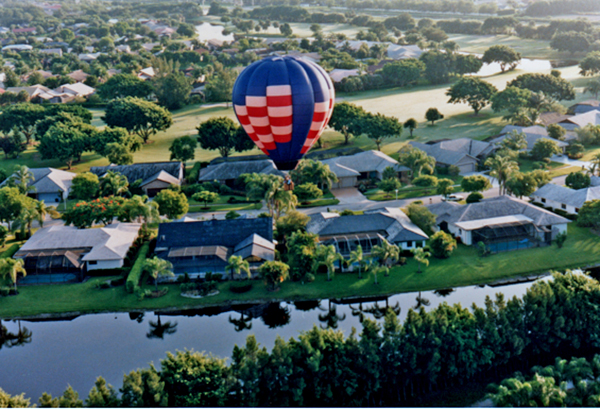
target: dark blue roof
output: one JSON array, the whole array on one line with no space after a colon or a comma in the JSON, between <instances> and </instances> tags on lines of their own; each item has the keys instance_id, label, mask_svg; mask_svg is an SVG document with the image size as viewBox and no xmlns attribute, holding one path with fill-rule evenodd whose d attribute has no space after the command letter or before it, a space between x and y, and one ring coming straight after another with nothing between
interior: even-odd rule
<instances>
[{"instance_id":1,"label":"dark blue roof","mask_svg":"<svg viewBox=\"0 0 600 409\"><path fill-rule=\"evenodd\" d=\"M272 218L257 218L255 219L213 220L193 222L183 222L161 223L159 226L157 242L156 248L208 246L218 245L232 248L252 234L257 234L269 241L273 241L273 222Z\"/></svg>"}]
</instances>

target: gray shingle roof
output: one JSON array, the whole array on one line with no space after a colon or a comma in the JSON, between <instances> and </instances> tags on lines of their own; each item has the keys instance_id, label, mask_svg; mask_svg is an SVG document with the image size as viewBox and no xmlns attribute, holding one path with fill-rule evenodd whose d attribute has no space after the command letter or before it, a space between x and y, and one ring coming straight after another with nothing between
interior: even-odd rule
<instances>
[{"instance_id":1,"label":"gray shingle roof","mask_svg":"<svg viewBox=\"0 0 600 409\"><path fill-rule=\"evenodd\" d=\"M549 183L540 188L530 196L534 197L545 198L545 199L555 201L562 204L570 205L576 208L581 208L585 202L597 199L600 199L600 186L586 188L575 190L567 187L561 186L551 183Z\"/></svg>"},{"instance_id":2,"label":"gray shingle roof","mask_svg":"<svg viewBox=\"0 0 600 409\"><path fill-rule=\"evenodd\" d=\"M435 158L437 162L448 165L453 165L458 163L466 157L476 161L479 155L485 155L491 152L491 143L474 140L469 138L460 138L458 139L442 141L434 144L425 144L417 142L409 142L412 146L421 150Z\"/></svg>"},{"instance_id":3,"label":"gray shingle roof","mask_svg":"<svg viewBox=\"0 0 600 409\"><path fill-rule=\"evenodd\" d=\"M182 162L175 161L177 162L162 162L140 163L129 165L112 165L101 167L94 167L90 168L90 172L102 177L109 171L117 172L127 177L128 181L132 183L137 180L141 179L143 181L148 180L163 171L169 174L181 182L183 177L183 166Z\"/></svg>"},{"instance_id":4,"label":"gray shingle roof","mask_svg":"<svg viewBox=\"0 0 600 409\"><path fill-rule=\"evenodd\" d=\"M577 127L582 128L589 124L594 125L600 125L600 111L596 110L588 112L570 117L565 119L558 124L562 126L566 129L570 130Z\"/></svg>"},{"instance_id":5,"label":"gray shingle roof","mask_svg":"<svg viewBox=\"0 0 600 409\"><path fill-rule=\"evenodd\" d=\"M470 221L499 217L522 214L532 219L535 225L540 226L569 223L569 220L546 210L509 196L501 196L482 200L481 202L464 205L453 205L447 204L443 206L428 206L429 210L437 216L437 224L445 221L451 224Z\"/></svg>"},{"instance_id":6,"label":"gray shingle roof","mask_svg":"<svg viewBox=\"0 0 600 409\"><path fill-rule=\"evenodd\" d=\"M24 257L28 251L67 249L80 249L85 248L91 250L81 259L86 260L113 260L124 259L129 249L136 238L141 225L136 223L115 223L101 228L79 229L72 226L53 226L40 229L27 241L15 255L15 258Z\"/></svg>"},{"instance_id":7,"label":"gray shingle roof","mask_svg":"<svg viewBox=\"0 0 600 409\"><path fill-rule=\"evenodd\" d=\"M398 171L410 171L407 167L400 165L397 161L381 152L379 151L372 150L363 152L348 156L344 156L323 160L323 163L329 165L331 170L338 176L353 176L352 172L348 172L348 169L355 172L358 174L365 172L372 172L374 171L381 172L388 167L392 167ZM340 175L335 171L340 171Z\"/></svg>"},{"instance_id":8,"label":"gray shingle roof","mask_svg":"<svg viewBox=\"0 0 600 409\"><path fill-rule=\"evenodd\" d=\"M278 170L272 160L251 160L249 161L237 161L225 162L215 165L210 165L206 168L201 170L201 173L198 179L200 181L206 181L221 180L236 179L243 174L250 173L254 173L273 174L283 176L283 172Z\"/></svg>"},{"instance_id":9,"label":"gray shingle roof","mask_svg":"<svg viewBox=\"0 0 600 409\"><path fill-rule=\"evenodd\" d=\"M334 236L349 235L373 232L378 233L391 242L396 243L404 241L421 240L427 240L428 236L420 229L409 220L407 216L398 209L385 208L374 210L368 213L361 215L340 216L334 213L322 213L312 216L308 226L307 230L320 236Z\"/></svg>"},{"instance_id":10,"label":"gray shingle roof","mask_svg":"<svg viewBox=\"0 0 600 409\"><path fill-rule=\"evenodd\" d=\"M77 174L52 168L31 168L30 171L33 175L33 179L27 186L35 186L35 193L57 193L59 190L65 192L69 190L72 183L72 180ZM4 186L8 182L7 178L0 186Z\"/></svg>"},{"instance_id":11,"label":"gray shingle roof","mask_svg":"<svg viewBox=\"0 0 600 409\"><path fill-rule=\"evenodd\" d=\"M179 223L161 223L159 226L157 244L156 243L157 253L161 248L206 246L218 245L233 248L253 234L256 234L267 240L272 242L273 238L273 223L272 218L258 218L254 219L214 220Z\"/></svg>"},{"instance_id":12,"label":"gray shingle roof","mask_svg":"<svg viewBox=\"0 0 600 409\"><path fill-rule=\"evenodd\" d=\"M507 136L508 133L512 131L516 131L524 134L527 144L526 150L528 151L532 149L537 141L544 138L549 139L555 142L559 147L563 148L569 145L568 143L549 137L546 129L540 126L522 127L519 126L507 125L500 133L501 136L490 141L490 143L497 145L501 143Z\"/></svg>"}]
</instances>

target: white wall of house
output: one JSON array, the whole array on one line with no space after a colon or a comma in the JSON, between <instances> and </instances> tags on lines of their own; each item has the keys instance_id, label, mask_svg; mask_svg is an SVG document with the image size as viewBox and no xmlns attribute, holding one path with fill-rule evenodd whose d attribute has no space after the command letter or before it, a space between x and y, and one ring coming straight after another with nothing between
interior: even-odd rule
<instances>
[{"instance_id":1,"label":"white wall of house","mask_svg":"<svg viewBox=\"0 0 600 409\"><path fill-rule=\"evenodd\" d=\"M472 245L471 232L472 231L467 231L460 228L455 225L449 223L448 228L448 229L452 235L456 238L460 237L462 243L466 245Z\"/></svg>"},{"instance_id":2,"label":"white wall of house","mask_svg":"<svg viewBox=\"0 0 600 409\"><path fill-rule=\"evenodd\" d=\"M533 201L541 204L546 207L550 207L556 209L562 210L570 214L576 215L578 213L578 209L571 205L561 203L553 200L547 199L546 198L544 202L543 197L533 196L532 195Z\"/></svg>"},{"instance_id":3,"label":"white wall of house","mask_svg":"<svg viewBox=\"0 0 600 409\"><path fill-rule=\"evenodd\" d=\"M117 260L99 260L95 262L97 263L93 265L94 261L87 261L87 269L88 271L93 270L108 269L112 269L119 268L123 266L123 261L124 260L121 259Z\"/></svg>"},{"instance_id":4,"label":"white wall of house","mask_svg":"<svg viewBox=\"0 0 600 409\"><path fill-rule=\"evenodd\" d=\"M37 199L44 202L45 203L51 205L60 202L61 198L61 195L57 192L55 193L37 193Z\"/></svg>"},{"instance_id":5,"label":"white wall of house","mask_svg":"<svg viewBox=\"0 0 600 409\"><path fill-rule=\"evenodd\" d=\"M403 250L410 250L417 247L425 247L426 243L426 240L420 240L420 241L400 242L394 244L396 244ZM418 242L421 245L417 246Z\"/></svg>"}]
</instances>

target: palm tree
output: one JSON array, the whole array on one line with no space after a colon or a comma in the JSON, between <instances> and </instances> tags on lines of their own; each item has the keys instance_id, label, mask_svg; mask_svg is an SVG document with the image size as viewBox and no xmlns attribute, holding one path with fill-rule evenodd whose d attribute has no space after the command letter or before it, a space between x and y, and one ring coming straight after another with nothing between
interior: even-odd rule
<instances>
[{"instance_id":1,"label":"palm tree","mask_svg":"<svg viewBox=\"0 0 600 409\"><path fill-rule=\"evenodd\" d=\"M27 166L22 166L16 165L14 169L14 173L10 178L8 182L10 186L14 186L18 188L21 194L25 195L36 190L34 186L30 186L30 183L34 181L35 179L33 174Z\"/></svg>"},{"instance_id":2,"label":"palm tree","mask_svg":"<svg viewBox=\"0 0 600 409\"><path fill-rule=\"evenodd\" d=\"M252 329L252 319L251 315L245 316L244 311L240 311L241 316L239 319L235 319L230 316L229 318L229 322L233 324L236 332L240 332L247 329L249 330Z\"/></svg>"},{"instance_id":3,"label":"palm tree","mask_svg":"<svg viewBox=\"0 0 600 409\"><path fill-rule=\"evenodd\" d=\"M335 272L335 262L339 260L343 260L342 256L338 253L333 245L319 245L317 248L315 263L315 270L324 265L327 269L327 281L331 281Z\"/></svg>"},{"instance_id":4,"label":"palm tree","mask_svg":"<svg viewBox=\"0 0 600 409\"><path fill-rule=\"evenodd\" d=\"M155 202L149 202L147 196L143 196L135 195L121 206L121 211L118 217L119 221L124 222L130 222L137 219L138 223L151 223L159 220L159 215L158 204Z\"/></svg>"},{"instance_id":5,"label":"palm tree","mask_svg":"<svg viewBox=\"0 0 600 409\"><path fill-rule=\"evenodd\" d=\"M281 214L295 209L298 203L297 197L292 193L294 192L284 190L283 183L278 181L276 182L272 182L268 188L266 189L264 199L271 216L276 220L279 219Z\"/></svg>"},{"instance_id":6,"label":"palm tree","mask_svg":"<svg viewBox=\"0 0 600 409\"><path fill-rule=\"evenodd\" d=\"M330 189L333 183L338 182L337 176L330 170L329 165L323 163L319 161L311 160L302 160L298 166L297 170L293 172L297 174L303 183L309 182L316 183L321 190Z\"/></svg>"},{"instance_id":7,"label":"palm tree","mask_svg":"<svg viewBox=\"0 0 600 409\"><path fill-rule=\"evenodd\" d=\"M363 259L364 259L362 247L359 244L356 249L350 253L349 262L352 263L358 263L359 267L359 273L358 278L361 279L362 277L362 269Z\"/></svg>"},{"instance_id":8,"label":"palm tree","mask_svg":"<svg viewBox=\"0 0 600 409\"><path fill-rule=\"evenodd\" d=\"M600 153L598 153L589 161L591 165L590 171L591 171L592 176L595 174L597 169L600 170Z\"/></svg>"},{"instance_id":9,"label":"palm tree","mask_svg":"<svg viewBox=\"0 0 600 409\"><path fill-rule=\"evenodd\" d=\"M332 328L337 330L339 322L345 320L346 316L345 314L338 315L335 304L332 305L330 300L329 302L329 309L327 314L319 314L318 318L320 322L324 323L325 327L321 326L322 329Z\"/></svg>"},{"instance_id":10,"label":"palm tree","mask_svg":"<svg viewBox=\"0 0 600 409\"><path fill-rule=\"evenodd\" d=\"M59 213L54 206L48 206L42 201L36 201L34 207L35 205L35 221L36 219L42 228L43 226L46 215L50 215L51 217L56 218L60 217L60 213Z\"/></svg>"},{"instance_id":11,"label":"palm tree","mask_svg":"<svg viewBox=\"0 0 600 409\"><path fill-rule=\"evenodd\" d=\"M150 276L154 279L155 287L156 291L158 291L157 281L159 276L174 276L173 272L171 271L172 267L172 263L166 260L158 258L159 257L155 256L151 259L147 259L144 263L144 270L148 272Z\"/></svg>"},{"instance_id":12,"label":"palm tree","mask_svg":"<svg viewBox=\"0 0 600 409\"><path fill-rule=\"evenodd\" d=\"M488 158L485 162L485 166L488 166L491 170L490 175L498 180L499 184L499 193L502 194L506 192L506 181L510 178L511 174L519 170L518 164L510 158L496 155L496 156Z\"/></svg>"},{"instance_id":13,"label":"palm tree","mask_svg":"<svg viewBox=\"0 0 600 409\"><path fill-rule=\"evenodd\" d=\"M101 196L118 196L123 194L128 191L129 184L127 178L123 175L112 171L108 171L106 175L100 180L100 191Z\"/></svg>"},{"instance_id":14,"label":"palm tree","mask_svg":"<svg viewBox=\"0 0 600 409\"><path fill-rule=\"evenodd\" d=\"M418 295L416 298L417 303L414 308L414 309L418 309L424 306L428 306L430 305L430 301L422 296L421 293L421 291L419 291Z\"/></svg>"},{"instance_id":15,"label":"palm tree","mask_svg":"<svg viewBox=\"0 0 600 409\"><path fill-rule=\"evenodd\" d=\"M598 95L600 94L600 78L596 78L589 81L588 81L585 88L584 89L584 93L588 93L593 94L595 99L598 99Z\"/></svg>"},{"instance_id":16,"label":"palm tree","mask_svg":"<svg viewBox=\"0 0 600 409\"><path fill-rule=\"evenodd\" d=\"M17 277L19 273L26 277L27 273L23 266L24 264L23 259L4 258L0 260L0 277L4 277L9 276L14 285L15 293L17 290Z\"/></svg>"},{"instance_id":17,"label":"palm tree","mask_svg":"<svg viewBox=\"0 0 600 409\"><path fill-rule=\"evenodd\" d=\"M397 245L390 244L387 240L382 240L381 244L373 247L371 251L371 256L376 259L378 259L380 265L384 266L388 266L388 260L392 259L397 261L399 259L400 251Z\"/></svg>"},{"instance_id":18,"label":"palm tree","mask_svg":"<svg viewBox=\"0 0 600 409\"><path fill-rule=\"evenodd\" d=\"M228 264L225 269L231 271L231 280L235 279L234 278L234 272L236 275L240 275L242 271L245 271L249 280L251 278L251 274L248 261L239 256L232 255L228 260Z\"/></svg>"},{"instance_id":19,"label":"palm tree","mask_svg":"<svg viewBox=\"0 0 600 409\"><path fill-rule=\"evenodd\" d=\"M423 249L424 248L415 248L411 249L411 251L415 260L418 262L418 273L421 273L421 264L427 266L429 265L429 261L426 257L430 257L431 254Z\"/></svg>"},{"instance_id":20,"label":"palm tree","mask_svg":"<svg viewBox=\"0 0 600 409\"><path fill-rule=\"evenodd\" d=\"M389 268L385 266L376 266L375 264L371 264L369 268L374 277L374 284L378 286L378 274L383 272L385 276L389 276Z\"/></svg>"}]
</instances>

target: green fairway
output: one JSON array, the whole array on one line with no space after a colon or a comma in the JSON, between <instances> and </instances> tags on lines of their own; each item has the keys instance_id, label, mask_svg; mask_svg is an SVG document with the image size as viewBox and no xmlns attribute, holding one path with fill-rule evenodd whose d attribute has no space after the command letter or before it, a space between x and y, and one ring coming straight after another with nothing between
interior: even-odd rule
<instances>
[{"instance_id":1,"label":"green fairway","mask_svg":"<svg viewBox=\"0 0 600 409\"><path fill-rule=\"evenodd\" d=\"M475 248L460 245L449 259L441 260L432 258L430 264L421 274L417 273L417 263L411 258L406 265L392 268L389 277L378 276L379 285L375 285L373 276L366 276L359 281L356 273L338 273L331 282L327 282L325 274L319 274L314 283L284 282L279 292L268 292L264 283L259 280L253 281L253 290L243 294L233 294L228 289L229 283L220 283L218 295L201 299L192 299L180 297L178 284L166 285L170 291L163 298L138 300L134 295L126 293L124 286L101 290L95 288L96 282L105 281L107 277L93 278L81 284L21 286L19 296L0 298L0 318L21 317L47 313L122 311L148 309L198 307L236 302L266 302L272 300L301 300L337 297L387 295L398 293L481 284L512 277L594 265L600 263L600 237L571 223L568 230L569 236L563 248L559 249L555 246L516 251L498 254L483 258L479 257ZM152 289L154 285L143 283L144 288Z\"/></svg>"},{"instance_id":2,"label":"green fairway","mask_svg":"<svg viewBox=\"0 0 600 409\"><path fill-rule=\"evenodd\" d=\"M460 47L460 51L464 52L482 54L490 47L494 45L506 45L521 53L522 57L533 59L570 60L583 58L586 53L578 53L560 52L550 48L548 40L524 39L515 36L503 35L460 35L450 35L449 40L456 42Z\"/></svg>"}]
</instances>

